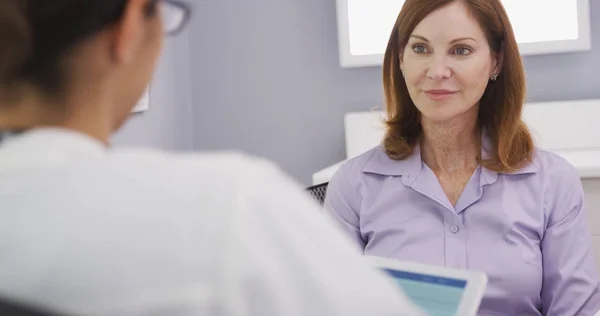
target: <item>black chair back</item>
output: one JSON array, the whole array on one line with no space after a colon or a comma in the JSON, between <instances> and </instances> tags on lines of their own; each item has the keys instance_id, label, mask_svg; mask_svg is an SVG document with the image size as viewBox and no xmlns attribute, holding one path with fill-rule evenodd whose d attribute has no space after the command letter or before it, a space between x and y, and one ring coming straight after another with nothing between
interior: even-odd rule
<instances>
[{"instance_id":1,"label":"black chair back","mask_svg":"<svg viewBox=\"0 0 600 316\"><path fill-rule=\"evenodd\" d=\"M30 306L5 299L6 298L0 298L0 316L68 316L49 312L37 307Z\"/></svg>"},{"instance_id":2,"label":"black chair back","mask_svg":"<svg viewBox=\"0 0 600 316\"><path fill-rule=\"evenodd\" d=\"M327 182L320 184L311 186L307 188L306 189L311 196L320 204L318 205L323 205L327 191L328 182Z\"/></svg>"}]
</instances>

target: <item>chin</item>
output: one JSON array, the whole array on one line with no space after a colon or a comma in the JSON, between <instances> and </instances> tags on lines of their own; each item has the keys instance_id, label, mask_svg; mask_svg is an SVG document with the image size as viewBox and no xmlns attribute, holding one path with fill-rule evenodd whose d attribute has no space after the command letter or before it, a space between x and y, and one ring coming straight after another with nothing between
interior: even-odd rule
<instances>
[{"instance_id":1,"label":"chin","mask_svg":"<svg viewBox=\"0 0 600 316\"><path fill-rule=\"evenodd\" d=\"M427 113L429 114L422 113L423 118L424 118L430 121L440 123L450 121L454 118L457 116L449 115L443 115L432 113Z\"/></svg>"},{"instance_id":2,"label":"chin","mask_svg":"<svg viewBox=\"0 0 600 316\"><path fill-rule=\"evenodd\" d=\"M461 112L450 104L444 105L443 106L437 105L431 105L429 104L425 106L417 109L421 112L422 117L428 120L438 122L442 122L450 120L455 117L460 116Z\"/></svg>"},{"instance_id":3,"label":"chin","mask_svg":"<svg viewBox=\"0 0 600 316\"><path fill-rule=\"evenodd\" d=\"M452 109L430 108L426 110L421 112L422 117L430 121L437 122L446 122L454 120L459 118L464 115L466 111L456 110L458 109Z\"/></svg>"},{"instance_id":4,"label":"chin","mask_svg":"<svg viewBox=\"0 0 600 316\"><path fill-rule=\"evenodd\" d=\"M478 110L477 107L466 107L462 106L456 102L432 102L429 100L424 100L423 105L425 105L417 108L421 113L422 117L428 120L435 122L445 122L457 119L464 116L471 116L467 113L473 113L476 120Z\"/></svg>"}]
</instances>

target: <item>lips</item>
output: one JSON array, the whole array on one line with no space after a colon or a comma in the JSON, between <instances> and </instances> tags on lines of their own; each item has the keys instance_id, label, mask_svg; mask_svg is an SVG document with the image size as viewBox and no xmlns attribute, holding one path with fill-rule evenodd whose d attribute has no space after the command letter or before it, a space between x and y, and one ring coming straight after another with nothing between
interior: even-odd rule
<instances>
[{"instance_id":1,"label":"lips","mask_svg":"<svg viewBox=\"0 0 600 316\"><path fill-rule=\"evenodd\" d=\"M436 90L427 90L423 92L431 99L434 100L443 100L447 99L451 97L458 92L456 91L438 89L434 89Z\"/></svg>"}]
</instances>

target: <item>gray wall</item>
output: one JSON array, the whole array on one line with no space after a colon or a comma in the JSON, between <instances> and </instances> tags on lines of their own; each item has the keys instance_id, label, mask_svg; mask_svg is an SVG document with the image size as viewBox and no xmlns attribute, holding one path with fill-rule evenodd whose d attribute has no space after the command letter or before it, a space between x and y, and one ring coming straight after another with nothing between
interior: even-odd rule
<instances>
[{"instance_id":1,"label":"gray wall","mask_svg":"<svg viewBox=\"0 0 600 316\"><path fill-rule=\"evenodd\" d=\"M192 99L190 74L189 43L189 33L192 29L188 29L175 37L165 39L165 47L150 87L150 111L134 114L121 130L115 135L112 141L115 146L153 147L171 150L193 150Z\"/></svg>"},{"instance_id":2,"label":"gray wall","mask_svg":"<svg viewBox=\"0 0 600 316\"><path fill-rule=\"evenodd\" d=\"M238 148L272 159L304 184L308 184L313 172L345 157L342 115L349 111L363 110L378 104L381 100L380 70L376 68L343 70L338 67L336 25L334 0L225 0L196 3L196 16L191 26L194 36L191 42L194 94L195 148L202 149Z\"/></svg>"},{"instance_id":3,"label":"gray wall","mask_svg":"<svg viewBox=\"0 0 600 316\"><path fill-rule=\"evenodd\" d=\"M273 160L305 185L309 184L312 173L344 158L343 115L351 111L368 110L382 103L381 72L379 67L340 69L338 60L335 0L190 0L194 7L194 15L185 35L169 40L153 86L151 111L134 118L116 138L117 144L146 145L171 149L216 149L235 148ZM600 98L600 47L593 52L526 57L530 101ZM600 1L591 1L593 46L600 46Z\"/></svg>"}]
</instances>

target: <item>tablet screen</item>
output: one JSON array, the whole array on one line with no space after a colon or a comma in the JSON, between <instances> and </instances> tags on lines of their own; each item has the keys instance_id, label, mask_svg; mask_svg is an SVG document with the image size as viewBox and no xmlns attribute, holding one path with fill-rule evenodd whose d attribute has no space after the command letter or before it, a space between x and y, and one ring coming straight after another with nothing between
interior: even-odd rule
<instances>
[{"instance_id":1,"label":"tablet screen","mask_svg":"<svg viewBox=\"0 0 600 316\"><path fill-rule=\"evenodd\" d=\"M459 279L448 278L384 268L383 270L393 277L409 298L429 316L454 316L457 312L467 284L467 281Z\"/></svg>"}]
</instances>

